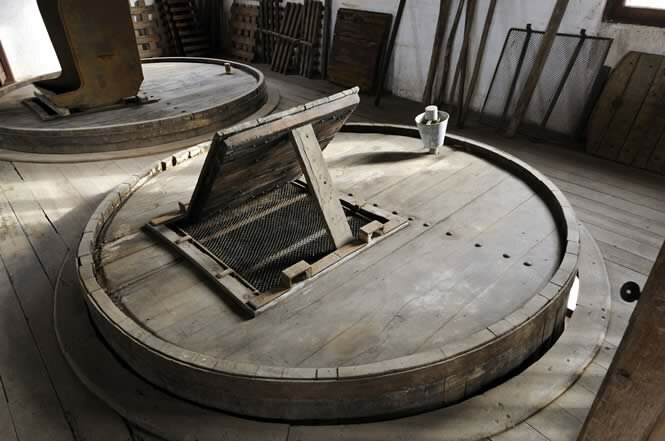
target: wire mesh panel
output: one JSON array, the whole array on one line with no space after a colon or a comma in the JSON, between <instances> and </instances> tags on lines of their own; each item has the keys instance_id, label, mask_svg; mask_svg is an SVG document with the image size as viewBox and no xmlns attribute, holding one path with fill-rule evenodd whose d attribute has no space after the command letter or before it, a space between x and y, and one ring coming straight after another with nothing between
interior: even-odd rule
<instances>
[{"instance_id":1,"label":"wire mesh panel","mask_svg":"<svg viewBox=\"0 0 665 441\"><path fill-rule=\"evenodd\" d=\"M326 225L313 197L302 186L290 183L248 201L238 206L222 210L205 217L201 220L191 224L184 223L177 226L207 249L210 253L222 261L260 292L265 292L279 287L281 271L303 260L312 263L334 252L336 248L326 229ZM353 234L357 237L359 229L371 221L356 213L347 211L347 218Z\"/></svg>"},{"instance_id":2,"label":"wire mesh panel","mask_svg":"<svg viewBox=\"0 0 665 441\"><path fill-rule=\"evenodd\" d=\"M577 136L598 76L611 45L612 39L587 36L583 31L580 35L564 34L557 34L525 116L523 123L525 127L541 129L543 133L553 133L570 137ZM528 29L513 29L509 31L482 110L481 122L489 125L504 126L512 116L543 39L544 32Z\"/></svg>"}]
</instances>

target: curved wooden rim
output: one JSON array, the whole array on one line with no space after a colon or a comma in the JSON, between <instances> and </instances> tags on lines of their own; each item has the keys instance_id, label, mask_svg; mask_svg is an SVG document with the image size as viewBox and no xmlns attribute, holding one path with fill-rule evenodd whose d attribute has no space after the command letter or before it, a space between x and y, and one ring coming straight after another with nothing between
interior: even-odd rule
<instances>
[{"instance_id":1,"label":"curved wooden rim","mask_svg":"<svg viewBox=\"0 0 665 441\"><path fill-rule=\"evenodd\" d=\"M85 303L77 291L64 289L62 268L54 293L54 317L56 336L63 354L75 373L94 394L131 423L166 440L179 441L188 437L204 441L218 440L221 432L230 441L253 439L285 439L290 432L302 439L320 439L333 438L341 440L374 439L389 440L397 433L404 439L424 439L435 434L442 440L448 435L457 439L484 440L514 427L554 401L575 383L597 353L605 337L611 305L610 286L603 258L591 235L581 227L582 245L580 256L580 295L577 308L560 339L545 355L517 376L481 395L476 396L457 405L403 419L348 426L297 426L244 419L182 400L148 383L120 361L102 341L87 318L81 318ZM190 417L184 421L171 416L184 414ZM506 409L511 409L511 419L505 418ZM524 400L524 392L528 391L528 400ZM543 377L549 379L543 388ZM478 409L485 409L481 416ZM402 429L396 432L396 424Z\"/></svg>"},{"instance_id":2,"label":"curved wooden rim","mask_svg":"<svg viewBox=\"0 0 665 441\"><path fill-rule=\"evenodd\" d=\"M143 350L149 359L165 363L182 374L182 367L189 368L209 381L231 382L234 388L260 384L267 403L271 397L278 400L285 394L285 385L299 385L286 391L291 400L306 400L335 392L330 396L344 400L344 391L350 392L363 385L380 394L390 393L390 389L405 387L415 381L430 382L445 381L447 365L458 365L466 360L483 360L482 352L512 347L511 342L524 341L535 332L541 332L543 338L528 356L556 338L562 329L568 293L577 273L579 246L579 231L572 208L561 191L542 174L525 163L495 148L460 136L448 135L449 144L487 159L517 175L531 186L545 201L554 215L559 228L563 251L559 267L547 285L532 297L524 306L488 328L464 339L446 344L437 351L429 351L389 360L356 366L321 368L300 368L264 366L222 360L176 346L157 337L126 316L110 299L97 280L95 258L98 238L121 204L137 189L154 176L207 150L208 144L200 144L157 163L141 176L134 176L111 192L98 207L87 225L78 250L78 270L83 292L95 322L107 339L116 341L125 339L131 347L113 347L125 355ZM347 124L342 131L354 133L379 133L419 138L417 129L405 126L361 124ZM177 390L170 384L161 384L176 394L198 401L196 392ZM262 417L272 417L250 409L244 409L244 404L237 409L225 409ZM544 335L547 323L551 326L550 334ZM497 380L499 373L493 378L486 378L485 383ZM514 362L513 368L524 361L526 357ZM328 387L332 383L344 390Z\"/></svg>"}]
</instances>

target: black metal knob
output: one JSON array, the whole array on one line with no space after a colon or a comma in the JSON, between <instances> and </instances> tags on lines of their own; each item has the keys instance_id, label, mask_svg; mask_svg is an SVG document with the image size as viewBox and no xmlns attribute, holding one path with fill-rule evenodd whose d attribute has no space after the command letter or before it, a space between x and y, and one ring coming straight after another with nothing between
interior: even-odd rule
<instances>
[{"instance_id":1,"label":"black metal knob","mask_svg":"<svg viewBox=\"0 0 665 441\"><path fill-rule=\"evenodd\" d=\"M627 302L633 302L639 300L641 293L641 288L636 282L630 281L625 283L624 283L620 290L620 294L622 299Z\"/></svg>"}]
</instances>

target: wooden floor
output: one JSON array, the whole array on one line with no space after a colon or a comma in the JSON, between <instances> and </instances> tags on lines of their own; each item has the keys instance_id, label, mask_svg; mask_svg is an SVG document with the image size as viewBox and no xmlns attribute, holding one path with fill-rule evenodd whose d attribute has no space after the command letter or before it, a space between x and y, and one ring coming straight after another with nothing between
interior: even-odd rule
<instances>
[{"instance_id":1,"label":"wooden floor","mask_svg":"<svg viewBox=\"0 0 665 441\"><path fill-rule=\"evenodd\" d=\"M109 441L146 439L87 391L70 370L59 350L53 326L52 291L61 264L70 250L75 248L84 225L106 192L125 178L159 158L144 158L75 164L0 163L0 381L5 400L0 399L0 440L82 440ZM464 135L487 141L527 161L548 175L565 193L605 254L613 291L613 301L609 332L601 353L569 392L509 435L496 437L495 440L574 440L628 321L632 307L618 299L618 289L627 280L644 283L665 235L665 178L602 161L564 148L531 143L523 139L508 140L497 135L491 130L466 130ZM283 109L342 89L324 82L267 73L269 86L279 88L283 100L279 106ZM380 108L374 108L369 97L363 97L354 120L410 124L421 105L387 97Z\"/></svg>"}]
</instances>

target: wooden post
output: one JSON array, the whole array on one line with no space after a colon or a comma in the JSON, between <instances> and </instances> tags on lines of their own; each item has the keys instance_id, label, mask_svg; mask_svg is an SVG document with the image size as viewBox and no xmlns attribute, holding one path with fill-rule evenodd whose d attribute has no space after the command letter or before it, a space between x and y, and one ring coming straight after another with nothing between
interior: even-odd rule
<instances>
[{"instance_id":1,"label":"wooden post","mask_svg":"<svg viewBox=\"0 0 665 441\"><path fill-rule=\"evenodd\" d=\"M461 110L460 120L458 124L460 128L463 128L470 103L476 88L479 75L482 65L486 44L488 38L489 32L493 18L497 0L491 0L489 5L485 22L476 58L467 96Z\"/></svg>"},{"instance_id":2,"label":"wooden post","mask_svg":"<svg viewBox=\"0 0 665 441\"><path fill-rule=\"evenodd\" d=\"M611 365L580 434L578 441L651 441L662 440L665 433L665 245L661 250L630 320L628 326Z\"/></svg>"},{"instance_id":3,"label":"wooden post","mask_svg":"<svg viewBox=\"0 0 665 441\"><path fill-rule=\"evenodd\" d=\"M475 12L476 0L468 0L465 21L465 26L463 39L463 43L458 61L457 69L459 73L459 85L457 111L457 125L461 128L460 124L462 124L462 113L464 102L464 95L466 83L466 77L468 57L469 47L474 16ZM454 96L451 100L451 103L454 99ZM454 94L454 89L452 93Z\"/></svg>"},{"instance_id":4,"label":"wooden post","mask_svg":"<svg viewBox=\"0 0 665 441\"><path fill-rule=\"evenodd\" d=\"M4 86L13 82L14 82L14 78L7 58L2 45L2 43L0 40L0 87Z\"/></svg>"},{"instance_id":5,"label":"wooden post","mask_svg":"<svg viewBox=\"0 0 665 441\"><path fill-rule=\"evenodd\" d=\"M440 107L445 101L447 84L450 70L450 66L452 53L452 49L464 6L465 0L460 0L447 42L444 55L443 70L441 77L441 81L438 100L437 103Z\"/></svg>"},{"instance_id":6,"label":"wooden post","mask_svg":"<svg viewBox=\"0 0 665 441\"><path fill-rule=\"evenodd\" d=\"M336 247L340 248L353 240L354 238L339 199L337 192L332 184L332 180L324 160L321 149L312 125L310 124L290 131L290 136L297 154L303 172L306 178L310 191L316 202L324 218L327 229Z\"/></svg>"},{"instance_id":7,"label":"wooden post","mask_svg":"<svg viewBox=\"0 0 665 441\"><path fill-rule=\"evenodd\" d=\"M561 22L567 8L569 0L557 0L555 6L538 51L536 55L535 60L519 99L515 112L512 117L506 132L506 136L513 137L516 133L523 119L543 70Z\"/></svg>"},{"instance_id":8,"label":"wooden post","mask_svg":"<svg viewBox=\"0 0 665 441\"><path fill-rule=\"evenodd\" d=\"M400 0L397 12L388 43L387 49L383 58L383 61L379 76L375 100L374 102L375 106L379 105L383 91L386 73L388 69L397 35L400 26L403 13L406 2L406 0Z\"/></svg>"},{"instance_id":9,"label":"wooden post","mask_svg":"<svg viewBox=\"0 0 665 441\"><path fill-rule=\"evenodd\" d=\"M331 33L332 17L332 0L325 0L324 9L323 36L322 46L321 61L321 74L323 79L327 79L328 62Z\"/></svg>"},{"instance_id":10,"label":"wooden post","mask_svg":"<svg viewBox=\"0 0 665 441\"><path fill-rule=\"evenodd\" d=\"M426 106L431 104L433 99L432 94L435 79L439 64L440 57L442 50L441 46L445 37L445 32L449 13L451 5L451 0L440 0L440 5L436 31L435 33L431 58L427 80L422 100L422 104Z\"/></svg>"}]
</instances>

